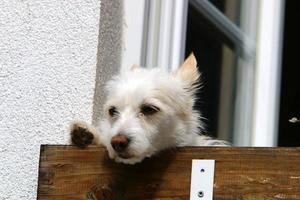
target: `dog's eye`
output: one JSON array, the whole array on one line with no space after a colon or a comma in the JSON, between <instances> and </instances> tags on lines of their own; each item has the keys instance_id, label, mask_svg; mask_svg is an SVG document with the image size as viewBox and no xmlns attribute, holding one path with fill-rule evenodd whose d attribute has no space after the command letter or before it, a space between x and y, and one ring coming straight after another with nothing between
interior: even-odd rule
<instances>
[{"instance_id":1,"label":"dog's eye","mask_svg":"<svg viewBox=\"0 0 300 200\"><path fill-rule=\"evenodd\" d=\"M158 107L151 105L142 105L141 109L141 113L145 115L152 115L156 113L160 110Z\"/></svg>"},{"instance_id":2,"label":"dog's eye","mask_svg":"<svg viewBox=\"0 0 300 200\"><path fill-rule=\"evenodd\" d=\"M117 111L116 107L113 106L109 108L108 112L111 117L117 116L116 115L120 112Z\"/></svg>"}]
</instances>

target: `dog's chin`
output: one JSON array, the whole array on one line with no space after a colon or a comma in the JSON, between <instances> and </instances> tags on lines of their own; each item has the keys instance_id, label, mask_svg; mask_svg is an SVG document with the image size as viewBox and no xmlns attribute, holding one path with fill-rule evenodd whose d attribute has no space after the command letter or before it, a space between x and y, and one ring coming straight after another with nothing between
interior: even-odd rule
<instances>
[{"instance_id":1,"label":"dog's chin","mask_svg":"<svg viewBox=\"0 0 300 200\"><path fill-rule=\"evenodd\" d=\"M114 160L116 161L114 162L120 163L129 164L133 165L142 161L143 161L144 157L145 158L147 157L143 155L135 155L128 153L118 153L112 152L114 153L110 154L110 158Z\"/></svg>"},{"instance_id":2,"label":"dog's chin","mask_svg":"<svg viewBox=\"0 0 300 200\"><path fill-rule=\"evenodd\" d=\"M119 163L121 163L133 165L140 162L145 158L143 157L135 157L137 156L133 157L129 157L127 158L116 156L114 160Z\"/></svg>"},{"instance_id":3,"label":"dog's chin","mask_svg":"<svg viewBox=\"0 0 300 200\"><path fill-rule=\"evenodd\" d=\"M134 156L128 153L117 153L117 157L124 159L129 159L134 157Z\"/></svg>"},{"instance_id":4,"label":"dog's chin","mask_svg":"<svg viewBox=\"0 0 300 200\"><path fill-rule=\"evenodd\" d=\"M137 150L133 148L134 149L128 149L127 151L119 153L115 151L109 146L107 148L108 154L110 158L111 159L118 163L131 164L131 165L142 162L145 158L149 158L150 157L154 154L157 152L150 149L139 149Z\"/></svg>"}]
</instances>

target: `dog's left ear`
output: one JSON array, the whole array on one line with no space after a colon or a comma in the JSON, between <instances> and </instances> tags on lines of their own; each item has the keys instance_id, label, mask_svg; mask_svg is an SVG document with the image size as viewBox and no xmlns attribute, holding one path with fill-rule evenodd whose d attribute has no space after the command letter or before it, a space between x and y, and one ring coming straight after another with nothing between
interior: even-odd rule
<instances>
[{"instance_id":1,"label":"dog's left ear","mask_svg":"<svg viewBox=\"0 0 300 200\"><path fill-rule=\"evenodd\" d=\"M193 53L192 52L189 56L183 63L178 70L174 73L175 78L179 79L185 82L190 85L192 85L196 83L199 79L200 77L200 73L198 72L197 65L197 61Z\"/></svg>"}]
</instances>

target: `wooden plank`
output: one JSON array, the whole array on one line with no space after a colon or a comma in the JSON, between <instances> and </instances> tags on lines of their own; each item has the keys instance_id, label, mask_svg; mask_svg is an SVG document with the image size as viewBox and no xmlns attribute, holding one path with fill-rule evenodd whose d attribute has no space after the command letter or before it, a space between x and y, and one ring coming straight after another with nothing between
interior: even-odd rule
<instances>
[{"instance_id":1,"label":"wooden plank","mask_svg":"<svg viewBox=\"0 0 300 200\"><path fill-rule=\"evenodd\" d=\"M42 200L51 199L117 199L124 200L128 199L133 200L153 199L168 200L170 199L185 200L189 199L191 168L191 163L192 159L216 159L214 185L214 199L221 200L230 200L234 199L245 200L264 199L268 200L281 199L300 199L300 148L256 148L216 147L192 147L163 152L153 158L145 160L141 163L133 166L116 163L108 158L107 154L104 148L96 146L91 146L85 149L80 149L73 146L56 146L42 145L41 150L38 187L38 199Z\"/></svg>"}]
</instances>

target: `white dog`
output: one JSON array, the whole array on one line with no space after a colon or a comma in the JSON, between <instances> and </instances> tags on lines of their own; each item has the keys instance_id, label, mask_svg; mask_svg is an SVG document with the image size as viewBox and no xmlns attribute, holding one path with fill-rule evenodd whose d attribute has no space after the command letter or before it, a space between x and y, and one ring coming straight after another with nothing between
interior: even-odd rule
<instances>
[{"instance_id":1,"label":"white dog","mask_svg":"<svg viewBox=\"0 0 300 200\"><path fill-rule=\"evenodd\" d=\"M115 77L106 84L107 97L107 101L104 106L104 118L99 124L98 129L83 123L75 123L72 127L72 139L75 144L83 147L90 143L94 139L94 144L103 144L107 149L110 157L116 161L128 164L134 164L143 160L144 158L149 157L162 150L174 147L191 146L226 146L230 144L227 142L210 138L201 134L202 123L200 113L194 107L196 98L195 93L199 86L199 79L200 75L197 69L197 61L192 53L176 72L170 73L157 68L153 69L147 69L134 66L129 70Z\"/></svg>"}]
</instances>

